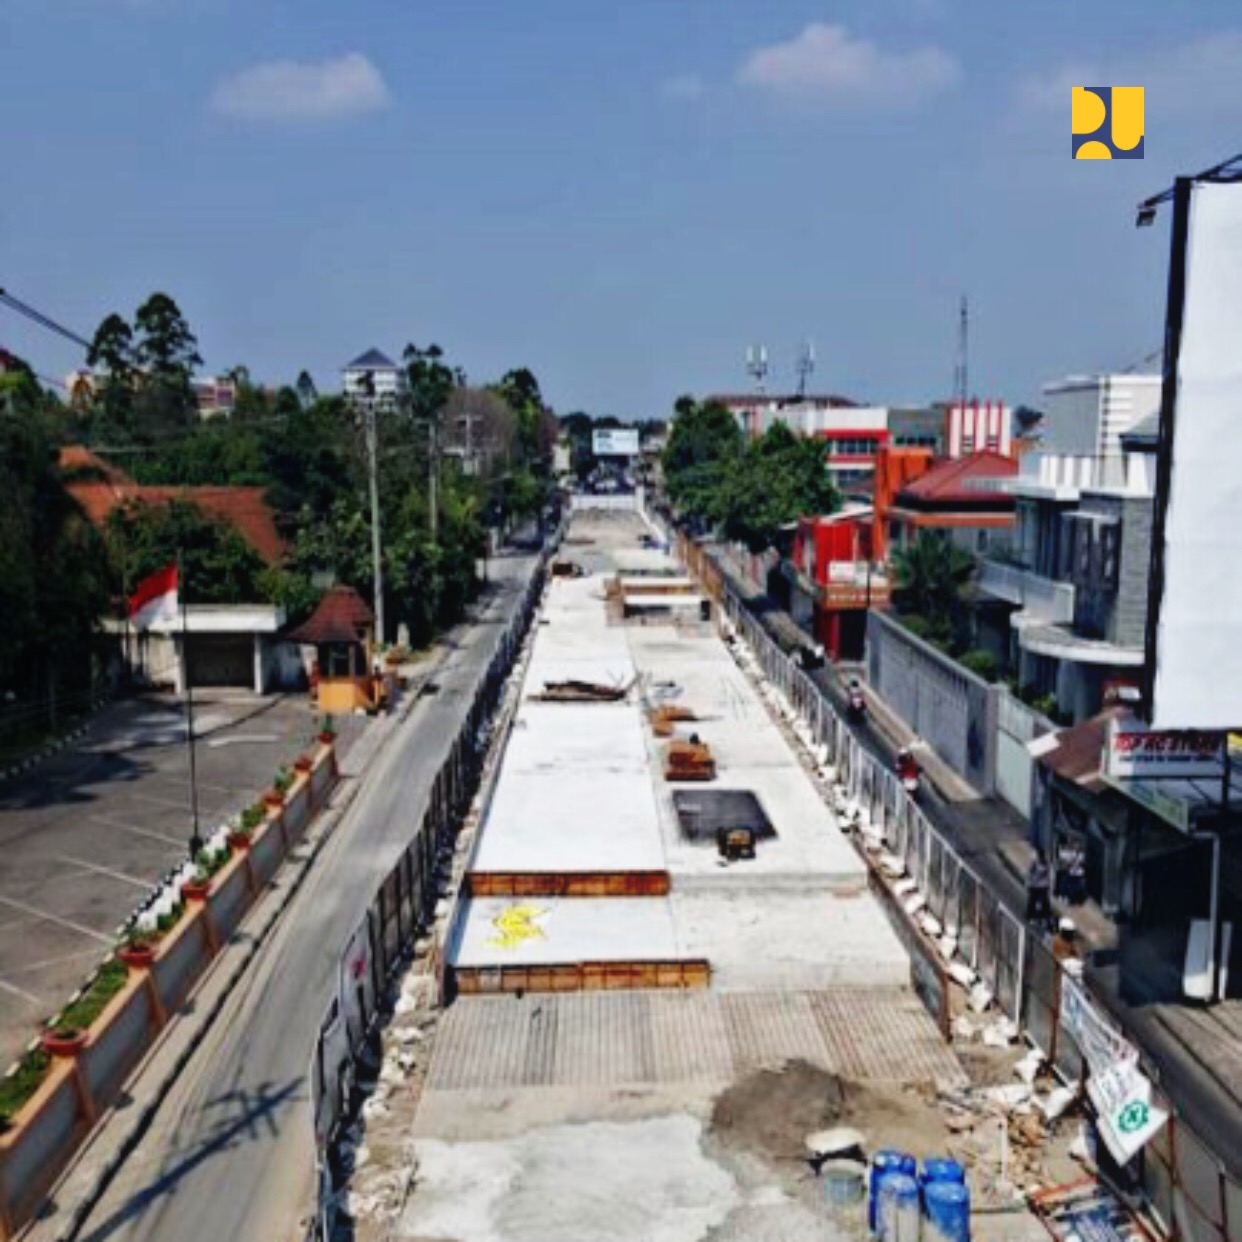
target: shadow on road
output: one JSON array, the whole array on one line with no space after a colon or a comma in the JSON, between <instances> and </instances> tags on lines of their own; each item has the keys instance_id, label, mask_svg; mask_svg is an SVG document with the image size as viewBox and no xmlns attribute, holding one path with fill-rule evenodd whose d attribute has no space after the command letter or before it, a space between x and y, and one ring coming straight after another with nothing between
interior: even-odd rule
<instances>
[{"instance_id":1,"label":"shadow on road","mask_svg":"<svg viewBox=\"0 0 1242 1242\"><path fill-rule=\"evenodd\" d=\"M227 1093L208 1102L207 1108L225 1106L230 1110L201 1145L185 1154L153 1182L131 1197L119 1208L89 1232L76 1235L77 1242L101 1242L112 1237L162 1199L169 1199L183 1180L212 1157L246 1143L258 1141L263 1133L274 1139L279 1133L273 1115L291 1100L305 1084L300 1076L278 1087L266 1082L253 1092L243 1090Z\"/></svg>"}]
</instances>

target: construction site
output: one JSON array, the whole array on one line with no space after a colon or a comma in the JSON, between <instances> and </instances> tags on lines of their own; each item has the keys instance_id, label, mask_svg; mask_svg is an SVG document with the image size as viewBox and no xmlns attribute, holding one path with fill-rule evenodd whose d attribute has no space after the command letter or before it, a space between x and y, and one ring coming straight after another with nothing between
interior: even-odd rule
<instances>
[{"instance_id":1,"label":"construction site","mask_svg":"<svg viewBox=\"0 0 1242 1242\"><path fill-rule=\"evenodd\" d=\"M441 904L438 952L424 950L391 996L380 1067L345 1144L348 1182L338 1205L356 1237L404 1242L672 1242L842 1238L866 1233L866 1205L857 1194L869 1157L884 1149L959 1162L972 1195L976 1239L1047 1238L1022 1191L1082 1177L1070 1152L1079 1130L1065 1110L1035 1107L1050 1085L1010 1030L980 1041L988 1015L956 1025L977 1038L958 1048L920 1000L900 922L830 788L694 579L658 546L641 511L576 511L506 703L485 785L457 842L452 890Z\"/></svg>"}]
</instances>

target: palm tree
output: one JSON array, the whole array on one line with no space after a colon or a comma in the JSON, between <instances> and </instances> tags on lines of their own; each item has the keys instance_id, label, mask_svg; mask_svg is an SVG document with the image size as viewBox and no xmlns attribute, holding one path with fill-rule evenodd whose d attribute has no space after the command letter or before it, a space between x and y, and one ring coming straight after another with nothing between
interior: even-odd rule
<instances>
[{"instance_id":1,"label":"palm tree","mask_svg":"<svg viewBox=\"0 0 1242 1242\"><path fill-rule=\"evenodd\" d=\"M892 559L898 602L902 611L919 614L939 629L953 627L960 619L963 607L963 592L975 570L975 558L954 542L946 531L923 530L909 547L895 552Z\"/></svg>"}]
</instances>

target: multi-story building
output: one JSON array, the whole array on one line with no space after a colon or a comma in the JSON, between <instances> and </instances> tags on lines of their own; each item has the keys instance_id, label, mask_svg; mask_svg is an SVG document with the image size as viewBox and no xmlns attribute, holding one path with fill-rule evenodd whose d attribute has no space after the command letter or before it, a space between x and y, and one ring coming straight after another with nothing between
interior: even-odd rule
<instances>
[{"instance_id":1,"label":"multi-story building","mask_svg":"<svg viewBox=\"0 0 1242 1242\"><path fill-rule=\"evenodd\" d=\"M1137 424L1104 394L1105 384L1093 386L1095 405L1082 405L1082 387L1067 390L1074 404L1061 407L1050 426L1050 441L1092 445L1089 452L1037 452L1024 457L1020 474L1008 487L1016 502L1016 525L1009 555L984 561L979 578L984 626L998 626L1019 684L1042 696L1052 696L1061 715L1080 721L1099 711L1109 683L1136 683L1143 663L1158 426L1155 413Z\"/></svg>"},{"instance_id":2,"label":"multi-story building","mask_svg":"<svg viewBox=\"0 0 1242 1242\"><path fill-rule=\"evenodd\" d=\"M1043 421L1040 447L1043 451L1080 457L1116 458L1122 454L1121 436L1160 411L1162 381L1160 375L1118 373L1068 377L1043 387L1045 417Z\"/></svg>"},{"instance_id":3,"label":"multi-story building","mask_svg":"<svg viewBox=\"0 0 1242 1242\"><path fill-rule=\"evenodd\" d=\"M373 400L380 405L394 404L400 395L405 391L406 381L404 370L378 349L371 348L342 368L343 393L347 400L357 403Z\"/></svg>"}]
</instances>

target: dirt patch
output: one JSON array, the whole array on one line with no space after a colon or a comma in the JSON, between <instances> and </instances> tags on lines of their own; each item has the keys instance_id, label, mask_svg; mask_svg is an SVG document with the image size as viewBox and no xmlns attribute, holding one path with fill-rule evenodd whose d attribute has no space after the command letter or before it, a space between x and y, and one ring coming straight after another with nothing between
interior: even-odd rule
<instances>
[{"instance_id":1,"label":"dirt patch","mask_svg":"<svg viewBox=\"0 0 1242 1242\"><path fill-rule=\"evenodd\" d=\"M932 1087L889 1088L851 1082L798 1059L777 1070L759 1070L716 1097L709 1125L709 1134L725 1148L745 1152L777 1164L805 1159L805 1136L830 1126L849 1125L864 1133L868 1153L891 1145L919 1156L942 1154L949 1135Z\"/></svg>"}]
</instances>

